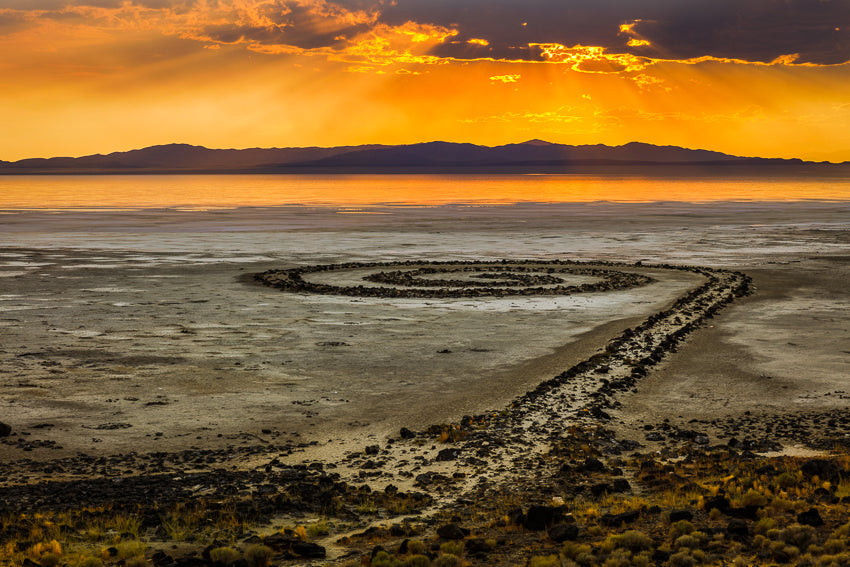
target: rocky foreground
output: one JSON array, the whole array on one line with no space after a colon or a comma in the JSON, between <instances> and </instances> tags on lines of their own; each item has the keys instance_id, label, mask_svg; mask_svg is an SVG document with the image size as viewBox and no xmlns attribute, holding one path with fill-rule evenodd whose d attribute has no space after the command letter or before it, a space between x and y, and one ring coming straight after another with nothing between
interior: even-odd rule
<instances>
[{"instance_id":1,"label":"rocky foreground","mask_svg":"<svg viewBox=\"0 0 850 567\"><path fill-rule=\"evenodd\" d=\"M543 383L504 409L417 431L402 428L394 438L353 451L335 462L297 458L310 446L263 442L230 449L99 456L82 455L50 461L20 461L0 464L0 562L17 565L105 565L204 566L318 564L375 565L628 565L769 564L850 565L848 511L850 459L844 450L850 421L839 412L807 415L746 415L724 420L645 423L640 431L617 431L612 420L620 392L626 392L723 307L751 290L750 280L741 273L692 267L663 266L700 273L705 283L608 343L603 351ZM807 445L830 452L814 456L768 456L786 444ZM26 444L27 439L8 427L0 428L3 443Z\"/></svg>"}]
</instances>

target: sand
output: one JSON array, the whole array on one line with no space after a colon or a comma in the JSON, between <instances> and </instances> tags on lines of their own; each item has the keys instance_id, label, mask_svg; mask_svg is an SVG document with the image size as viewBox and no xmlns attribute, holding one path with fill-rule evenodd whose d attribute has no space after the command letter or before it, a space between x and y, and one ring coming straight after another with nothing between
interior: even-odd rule
<instances>
[{"instance_id":1,"label":"sand","mask_svg":"<svg viewBox=\"0 0 850 567\"><path fill-rule=\"evenodd\" d=\"M730 268L752 275L758 292L726 309L624 397L614 420L626 430L641 423L757 412L798 412L844 407L850 374L850 292L845 284L850 274L850 213L846 204L816 203L690 205L608 204L371 210L376 214L340 215L330 210L293 208L196 212L158 211L7 214L0 230L0 420L12 426L14 439L43 442L27 452L21 443L0 445L3 459L51 459L78 452L105 454L273 442L314 442L329 455L396 433L402 425L414 429L501 407L537 384L599 351L610 339L701 283L694 274L656 270L657 283L632 290L554 298L393 300L290 294L255 284L249 275L268 269L347 261L452 260L520 258L662 262Z\"/></svg>"}]
</instances>

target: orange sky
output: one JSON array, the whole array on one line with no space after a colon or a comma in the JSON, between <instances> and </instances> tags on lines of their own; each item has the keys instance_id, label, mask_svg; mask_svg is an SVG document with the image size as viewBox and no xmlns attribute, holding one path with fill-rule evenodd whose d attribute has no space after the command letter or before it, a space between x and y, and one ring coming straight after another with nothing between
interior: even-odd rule
<instances>
[{"instance_id":1,"label":"orange sky","mask_svg":"<svg viewBox=\"0 0 850 567\"><path fill-rule=\"evenodd\" d=\"M660 0L623 2L629 9L599 8L600 1L389 0L163 0L66 2L58 0L0 0L0 160L105 153L179 141L215 148L408 143L439 140L495 145L539 138L564 144L621 144L633 141L717 150L737 155L850 161L850 4L845 0L791 1L784 12L766 0L744 2L748 11L727 14L722 2L693 2L690 14Z\"/></svg>"}]
</instances>

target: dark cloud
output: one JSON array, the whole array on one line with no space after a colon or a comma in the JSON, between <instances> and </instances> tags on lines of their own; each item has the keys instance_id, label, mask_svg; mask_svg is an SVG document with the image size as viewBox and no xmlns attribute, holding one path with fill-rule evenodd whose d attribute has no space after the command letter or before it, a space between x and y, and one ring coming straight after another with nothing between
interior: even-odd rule
<instances>
[{"instance_id":1,"label":"dark cloud","mask_svg":"<svg viewBox=\"0 0 850 567\"><path fill-rule=\"evenodd\" d=\"M460 31L455 43L440 46L438 55L468 58L485 51L495 57L514 57L524 54L526 58L537 59L535 52L516 49L531 43L558 43L569 46L578 44L604 46L611 52L656 56L677 59L710 56L768 62L784 55L799 53L801 62L832 64L850 60L850 0L512 0L398 0L395 5L384 7L380 20L394 26L409 20L455 27ZM638 21L633 31L651 43L651 47L627 45L632 35L620 32L620 25ZM487 50L473 49L465 41L471 38L482 38L491 42Z\"/></svg>"}]
</instances>

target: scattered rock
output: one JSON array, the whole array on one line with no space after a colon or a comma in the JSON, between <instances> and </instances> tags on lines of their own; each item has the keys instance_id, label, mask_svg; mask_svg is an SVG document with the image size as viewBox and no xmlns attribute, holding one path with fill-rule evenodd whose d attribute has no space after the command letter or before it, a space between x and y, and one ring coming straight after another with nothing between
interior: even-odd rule
<instances>
[{"instance_id":1,"label":"scattered rock","mask_svg":"<svg viewBox=\"0 0 850 567\"><path fill-rule=\"evenodd\" d=\"M455 523L450 523L439 527L436 531L439 537L448 540L462 540L465 536L469 534L469 530L461 527Z\"/></svg>"},{"instance_id":2,"label":"scattered rock","mask_svg":"<svg viewBox=\"0 0 850 567\"><path fill-rule=\"evenodd\" d=\"M1 422L0 422L0 437L5 437L10 435L12 431L11 426L5 423Z\"/></svg>"},{"instance_id":3,"label":"scattered rock","mask_svg":"<svg viewBox=\"0 0 850 567\"><path fill-rule=\"evenodd\" d=\"M561 523L552 526L548 531L548 536L557 543L561 543L565 541L573 541L578 537L579 531L578 525L573 524Z\"/></svg>"},{"instance_id":4,"label":"scattered rock","mask_svg":"<svg viewBox=\"0 0 850 567\"><path fill-rule=\"evenodd\" d=\"M797 517L797 521L799 524L812 526L817 527L822 526L824 523L822 518L816 508L811 508L804 512L800 513Z\"/></svg>"}]
</instances>

